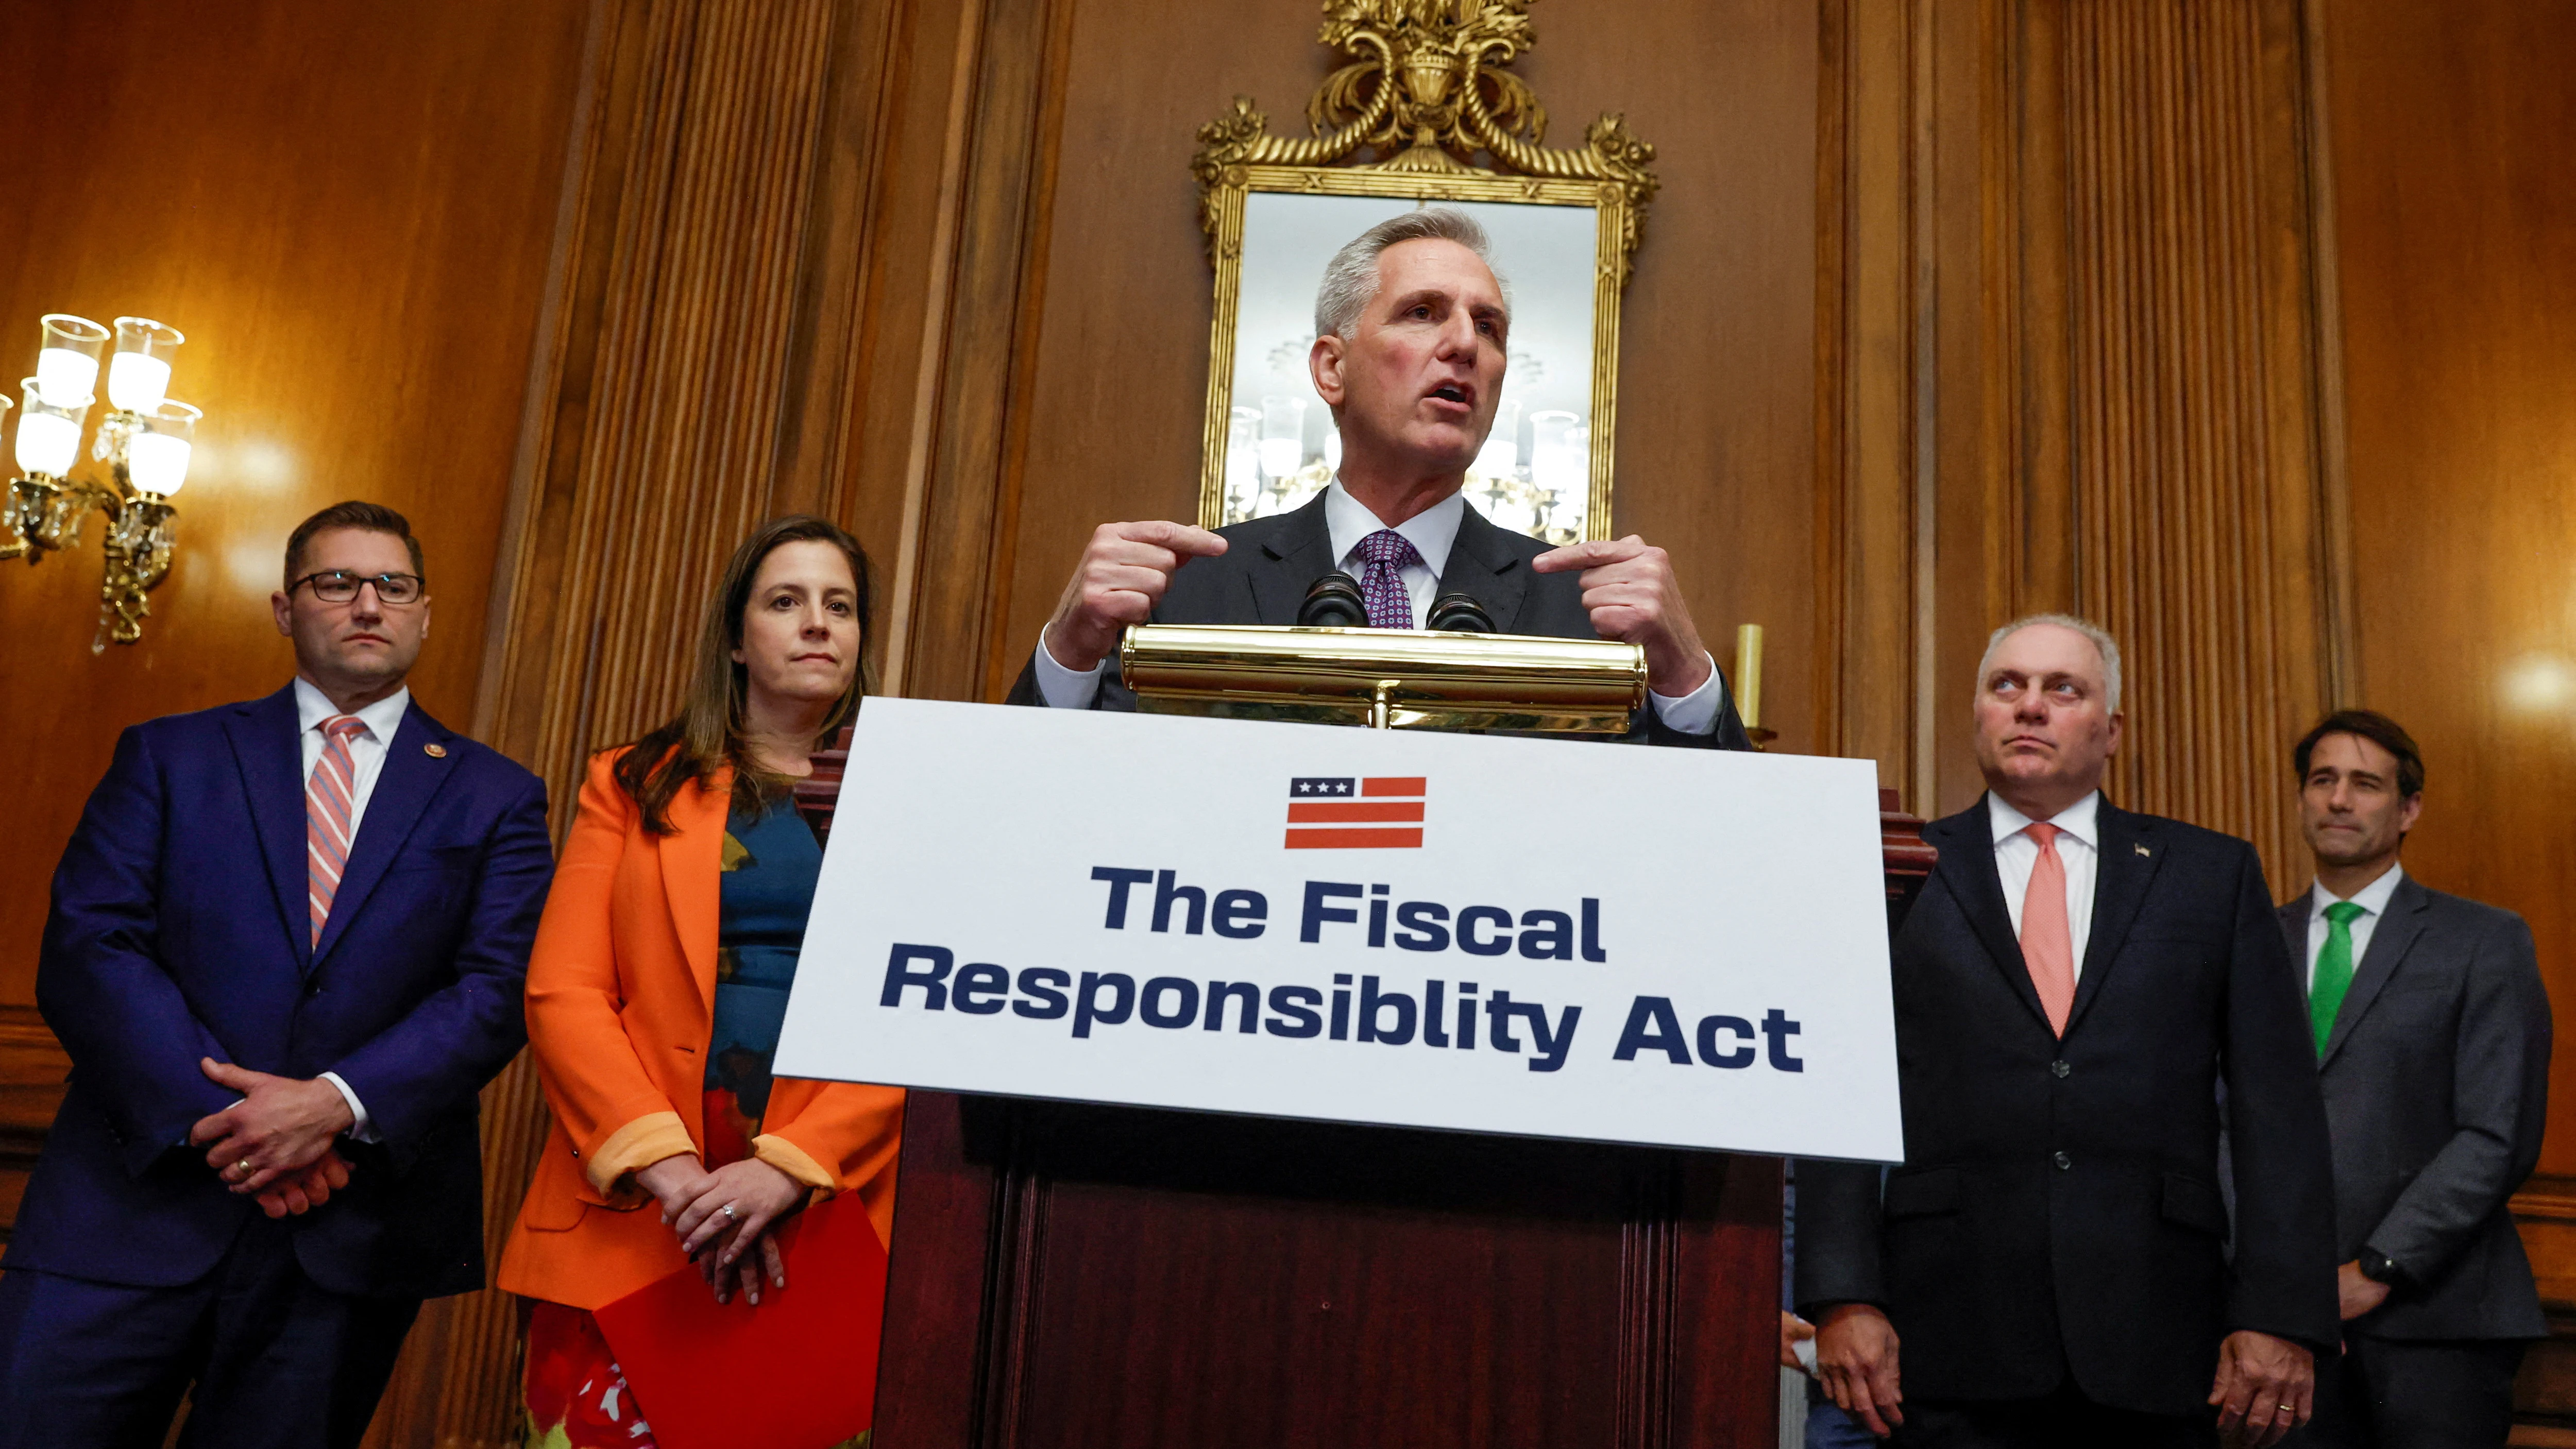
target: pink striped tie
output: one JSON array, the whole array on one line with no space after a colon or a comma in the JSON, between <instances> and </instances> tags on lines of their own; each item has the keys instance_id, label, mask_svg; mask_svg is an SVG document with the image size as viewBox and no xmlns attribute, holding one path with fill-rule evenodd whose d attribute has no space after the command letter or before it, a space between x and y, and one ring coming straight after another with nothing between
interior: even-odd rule
<instances>
[{"instance_id":1,"label":"pink striped tie","mask_svg":"<svg viewBox=\"0 0 2576 1449\"><path fill-rule=\"evenodd\" d=\"M308 883L312 941L317 947L345 867L352 838L354 764L350 740L367 726L355 716L336 715L321 722L325 746L308 782Z\"/></svg>"}]
</instances>

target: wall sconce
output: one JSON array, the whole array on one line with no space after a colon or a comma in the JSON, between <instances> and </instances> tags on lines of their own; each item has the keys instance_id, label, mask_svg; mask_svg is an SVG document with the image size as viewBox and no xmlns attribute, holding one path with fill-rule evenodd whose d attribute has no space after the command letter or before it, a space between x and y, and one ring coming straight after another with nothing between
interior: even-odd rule
<instances>
[{"instance_id":1,"label":"wall sconce","mask_svg":"<svg viewBox=\"0 0 2576 1449\"><path fill-rule=\"evenodd\" d=\"M185 339L177 330L149 319L120 317L113 328L114 353L104 357L111 330L67 313L42 317L36 375L23 379L14 457L19 473L0 502L0 561L23 556L33 565L48 553L77 548L83 518L94 508L107 519L99 628L91 652L103 652L106 643L134 644L150 611L144 596L166 577L173 557L175 509L169 501L184 484L200 409L167 397L172 353ZM108 484L71 478L103 360L111 409L98 428L91 455L108 467Z\"/></svg>"}]
</instances>

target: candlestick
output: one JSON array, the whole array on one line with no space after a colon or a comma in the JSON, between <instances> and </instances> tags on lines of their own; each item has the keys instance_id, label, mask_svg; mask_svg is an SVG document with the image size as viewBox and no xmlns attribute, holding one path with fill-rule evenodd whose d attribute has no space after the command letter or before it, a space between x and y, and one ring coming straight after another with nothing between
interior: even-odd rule
<instances>
[{"instance_id":1,"label":"candlestick","mask_svg":"<svg viewBox=\"0 0 2576 1449\"><path fill-rule=\"evenodd\" d=\"M1736 699L1741 720L1748 730L1760 728L1763 628L1757 624L1739 625L1736 654Z\"/></svg>"}]
</instances>

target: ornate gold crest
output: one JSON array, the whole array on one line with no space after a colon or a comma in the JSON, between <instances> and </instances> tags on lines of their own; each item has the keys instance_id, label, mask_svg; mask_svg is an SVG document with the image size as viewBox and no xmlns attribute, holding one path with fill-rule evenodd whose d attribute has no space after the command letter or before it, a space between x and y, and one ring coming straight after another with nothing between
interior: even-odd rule
<instances>
[{"instance_id":1,"label":"ornate gold crest","mask_svg":"<svg viewBox=\"0 0 2576 1449\"><path fill-rule=\"evenodd\" d=\"M1199 128L1192 170L1200 185L1202 225L1210 234L1212 259L1222 260L1223 189L1244 187L1254 166L1319 167L1342 164L1365 147L1379 158L1350 169L1457 178L1515 175L1548 181L1594 183L1602 205L1617 207L1624 218L1617 263L1621 283L1639 237L1644 210L1660 184L1649 169L1656 149L1627 129L1623 114L1606 113L1592 123L1579 150L1545 147L1546 111L1527 84L1504 67L1537 42L1526 0L1326 0L1320 42L1352 57L1321 84L1306 108L1314 136L1295 140L1268 134L1266 117L1248 96L1237 96L1232 112ZM1433 187L1424 194L1435 199L1487 199L1481 187L1454 194ZM1526 187L1512 199L1540 200L1538 188ZM1470 164L1481 150L1496 168Z\"/></svg>"}]
</instances>

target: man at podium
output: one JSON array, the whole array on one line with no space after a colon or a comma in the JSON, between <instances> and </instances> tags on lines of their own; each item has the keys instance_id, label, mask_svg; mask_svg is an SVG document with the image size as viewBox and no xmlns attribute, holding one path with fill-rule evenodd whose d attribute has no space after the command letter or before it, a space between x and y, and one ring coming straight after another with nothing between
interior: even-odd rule
<instances>
[{"instance_id":1,"label":"man at podium","mask_svg":"<svg viewBox=\"0 0 2576 1449\"><path fill-rule=\"evenodd\" d=\"M1511 309L1480 225L1459 211L1429 207L1377 224L1343 247L1327 265L1318 296L1309 374L1339 427L1343 450L1336 478L1315 500L1297 510L1212 531L1168 521L1107 523L1095 531L1009 702L1063 708L1134 708L1134 698L1106 668L1125 627L1137 623L1293 625L1311 584L1337 569L1358 582L1371 627L1419 629L1439 598L1468 595L1502 633L1627 641L1644 649L1650 698L1626 738L1664 744L1739 749L1751 747L1724 680L1695 630L1667 555L1637 537L1553 547L1494 526L1460 492L1496 415L1506 368Z\"/></svg>"}]
</instances>

